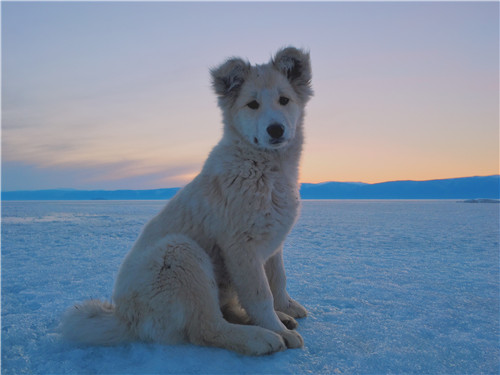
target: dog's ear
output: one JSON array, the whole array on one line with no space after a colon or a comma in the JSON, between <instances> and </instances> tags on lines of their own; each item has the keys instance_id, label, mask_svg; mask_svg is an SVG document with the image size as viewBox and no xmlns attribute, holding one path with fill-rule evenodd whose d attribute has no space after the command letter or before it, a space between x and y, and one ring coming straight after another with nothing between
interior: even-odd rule
<instances>
[{"instance_id":1,"label":"dog's ear","mask_svg":"<svg viewBox=\"0 0 500 375\"><path fill-rule=\"evenodd\" d=\"M292 47L287 47L277 52L272 62L275 68L287 77L297 93L305 103L313 94L311 86L311 81L312 75L311 70L310 57L308 52Z\"/></svg>"},{"instance_id":2,"label":"dog's ear","mask_svg":"<svg viewBox=\"0 0 500 375\"><path fill-rule=\"evenodd\" d=\"M222 102L230 101L231 102L236 98L243 83L250 70L250 64L239 58L232 58L215 68L211 69L212 83L212 87Z\"/></svg>"}]
</instances>

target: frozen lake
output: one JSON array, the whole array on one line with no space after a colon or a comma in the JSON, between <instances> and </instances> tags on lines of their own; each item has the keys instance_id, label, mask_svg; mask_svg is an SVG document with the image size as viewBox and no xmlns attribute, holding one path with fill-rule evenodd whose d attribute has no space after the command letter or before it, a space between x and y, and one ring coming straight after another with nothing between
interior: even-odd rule
<instances>
[{"instance_id":1,"label":"frozen lake","mask_svg":"<svg viewBox=\"0 0 500 375\"><path fill-rule=\"evenodd\" d=\"M285 244L285 260L290 294L308 308L310 316L299 321L299 330L305 341L305 348L258 358L250 358L220 349L196 347L191 345L167 346L137 343L115 347L81 347L63 342L55 332L61 313L74 303L90 298L109 299L119 265L143 226L165 203L158 201L76 201L70 202L2 202L2 374L133 373L218 374L230 373L267 374L405 373L418 374L495 374L499 372L499 204L469 204L452 201L304 201L302 215Z\"/></svg>"}]
</instances>

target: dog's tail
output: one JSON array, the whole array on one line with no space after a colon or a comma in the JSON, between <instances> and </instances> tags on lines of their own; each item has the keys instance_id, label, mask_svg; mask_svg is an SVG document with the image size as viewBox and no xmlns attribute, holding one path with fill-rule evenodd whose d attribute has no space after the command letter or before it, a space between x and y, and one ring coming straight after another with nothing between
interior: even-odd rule
<instances>
[{"instance_id":1,"label":"dog's tail","mask_svg":"<svg viewBox=\"0 0 500 375\"><path fill-rule=\"evenodd\" d=\"M117 317L115 313L115 307L110 303L93 299L86 301L71 308L63 315L59 328L60 333L67 340L84 344L95 345L114 345L132 340L133 336L127 327L127 324Z\"/></svg>"}]
</instances>

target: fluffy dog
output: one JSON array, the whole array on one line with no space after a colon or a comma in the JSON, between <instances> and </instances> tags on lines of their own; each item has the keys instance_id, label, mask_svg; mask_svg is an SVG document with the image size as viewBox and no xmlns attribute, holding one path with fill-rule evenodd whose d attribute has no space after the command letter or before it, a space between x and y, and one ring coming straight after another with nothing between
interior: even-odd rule
<instances>
[{"instance_id":1,"label":"fluffy dog","mask_svg":"<svg viewBox=\"0 0 500 375\"><path fill-rule=\"evenodd\" d=\"M135 340L140 340L168 344L188 341L194 344L220 347L249 355L261 355L303 346L303 339L295 330L297 323L294 318L306 317L306 309L287 294L282 250L283 242L297 219L300 207L298 169L303 140L304 107L312 95L309 53L292 47L279 50L270 63L252 66L241 58L231 58L211 71L213 87L223 114L224 130L222 139L211 152L200 174L169 201L163 210L147 224L121 265L115 284L112 304L91 299L66 311L61 324L62 334L68 339L88 344L109 345Z\"/></svg>"}]
</instances>

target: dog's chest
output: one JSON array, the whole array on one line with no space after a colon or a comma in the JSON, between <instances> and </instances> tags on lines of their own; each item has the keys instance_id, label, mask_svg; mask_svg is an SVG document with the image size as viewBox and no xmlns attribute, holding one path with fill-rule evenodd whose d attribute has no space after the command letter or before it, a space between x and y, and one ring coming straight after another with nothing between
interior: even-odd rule
<instances>
[{"instance_id":1,"label":"dog's chest","mask_svg":"<svg viewBox=\"0 0 500 375\"><path fill-rule=\"evenodd\" d=\"M278 164L262 163L247 159L240 167L237 173L233 175L229 189L233 198L229 204L237 214L233 219L238 228L244 228L248 236L254 240L273 238L283 240L295 221L298 213L300 203L296 179L292 176L286 174Z\"/></svg>"}]
</instances>

